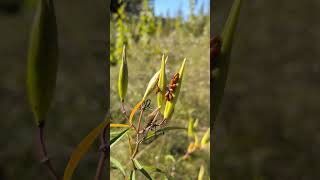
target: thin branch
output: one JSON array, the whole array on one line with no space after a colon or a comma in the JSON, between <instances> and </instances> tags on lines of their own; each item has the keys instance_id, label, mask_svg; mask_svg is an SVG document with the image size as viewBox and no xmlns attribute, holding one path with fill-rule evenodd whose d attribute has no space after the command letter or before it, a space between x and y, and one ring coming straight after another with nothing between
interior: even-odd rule
<instances>
[{"instance_id":1,"label":"thin branch","mask_svg":"<svg viewBox=\"0 0 320 180\"><path fill-rule=\"evenodd\" d=\"M38 127L37 139L39 144L39 149L40 153L41 163L47 168L50 175L54 180L59 180L59 178L55 170L52 165L50 160L47 154L47 150L45 145L44 134L44 123L41 123Z\"/></svg>"},{"instance_id":2,"label":"thin branch","mask_svg":"<svg viewBox=\"0 0 320 180\"><path fill-rule=\"evenodd\" d=\"M107 132L108 127L109 129L109 123L103 130L103 132L101 134L101 139L100 137L101 144L100 148L101 152L98 165L97 168L95 178L95 180L101 180L106 161L109 156L109 146L108 142L106 138Z\"/></svg>"},{"instance_id":3,"label":"thin branch","mask_svg":"<svg viewBox=\"0 0 320 180\"><path fill-rule=\"evenodd\" d=\"M136 142L136 146L134 151L131 157L131 159L135 159L134 158L136 155L139 149L139 146L141 142L139 140L140 129L142 116L145 109L143 106L141 109L140 115L138 121L138 128L136 134L136 140L137 138Z\"/></svg>"}]
</instances>

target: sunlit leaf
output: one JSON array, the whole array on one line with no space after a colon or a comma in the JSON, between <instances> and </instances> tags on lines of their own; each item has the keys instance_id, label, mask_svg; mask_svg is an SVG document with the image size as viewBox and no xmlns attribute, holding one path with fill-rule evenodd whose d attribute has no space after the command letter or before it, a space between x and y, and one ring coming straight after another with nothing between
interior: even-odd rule
<instances>
[{"instance_id":1,"label":"sunlit leaf","mask_svg":"<svg viewBox=\"0 0 320 180\"><path fill-rule=\"evenodd\" d=\"M112 157L110 157L110 161L116 168L120 170L123 175L126 176L126 174L124 168L120 162L116 159Z\"/></svg>"},{"instance_id":2,"label":"sunlit leaf","mask_svg":"<svg viewBox=\"0 0 320 180\"><path fill-rule=\"evenodd\" d=\"M136 180L136 177L135 170L132 170L130 174L130 180Z\"/></svg>"},{"instance_id":3,"label":"sunlit leaf","mask_svg":"<svg viewBox=\"0 0 320 180\"><path fill-rule=\"evenodd\" d=\"M121 132L116 136L110 140L110 148L112 148L115 144L121 140L124 135L128 132L129 128L125 129L125 130Z\"/></svg>"},{"instance_id":4,"label":"sunlit leaf","mask_svg":"<svg viewBox=\"0 0 320 180\"><path fill-rule=\"evenodd\" d=\"M144 165L143 167L136 159L133 159L133 161L136 167L147 179L152 180L152 178L145 168L144 169Z\"/></svg>"},{"instance_id":5,"label":"sunlit leaf","mask_svg":"<svg viewBox=\"0 0 320 180\"><path fill-rule=\"evenodd\" d=\"M110 128L120 128L127 127L127 128L131 126L127 124L110 124Z\"/></svg>"}]
</instances>

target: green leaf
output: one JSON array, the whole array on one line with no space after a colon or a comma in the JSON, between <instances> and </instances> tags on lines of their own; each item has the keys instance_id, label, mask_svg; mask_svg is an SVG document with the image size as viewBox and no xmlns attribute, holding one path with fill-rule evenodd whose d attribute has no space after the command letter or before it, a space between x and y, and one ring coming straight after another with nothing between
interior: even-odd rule
<instances>
[{"instance_id":1,"label":"green leaf","mask_svg":"<svg viewBox=\"0 0 320 180\"><path fill-rule=\"evenodd\" d=\"M130 174L130 180L135 180L136 178L135 170L132 170Z\"/></svg>"},{"instance_id":2,"label":"green leaf","mask_svg":"<svg viewBox=\"0 0 320 180\"><path fill-rule=\"evenodd\" d=\"M97 138L98 136L106 126L110 123L109 119L106 119L102 122L86 136L76 148L71 155L71 156L66 168L65 168L63 180L71 180L72 176L82 157L86 154L93 143Z\"/></svg>"},{"instance_id":3,"label":"green leaf","mask_svg":"<svg viewBox=\"0 0 320 180\"><path fill-rule=\"evenodd\" d=\"M124 137L124 135L128 132L129 128L126 129L118 134L118 135L111 139L110 144L110 148L112 148L117 142L121 140L122 137Z\"/></svg>"},{"instance_id":4,"label":"green leaf","mask_svg":"<svg viewBox=\"0 0 320 180\"><path fill-rule=\"evenodd\" d=\"M58 68L58 36L56 20L54 9L53 0L39 0L39 2L34 19L31 33L28 53L27 78L27 87L28 97L30 105L35 117L36 122L38 126L43 123L49 109L53 96L56 84L56 79Z\"/></svg>"},{"instance_id":5,"label":"green leaf","mask_svg":"<svg viewBox=\"0 0 320 180\"><path fill-rule=\"evenodd\" d=\"M144 165L143 167L136 159L133 159L133 161L136 167L144 176L150 180L152 180L152 178L145 168L144 169Z\"/></svg>"},{"instance_id":6,"label":"green leaf","mask_svg":"<svg viewBox=\"0 0 320 180\"><path fill-rule=\"evenodd\" d=\"M221 51L216 60L217 61L217 65L216 69L212 69L212 71L218 72L220 72L213 77L212 89L216 92L212 94L211 98L211 102L213 102L213 118L215 119L219 111L219 107L223 96L227 78L229 65L230 61L230 56L233 42L233 38L235 33L237 23L239 16L240 10L241 0L234 0L232 7L225 25L222 34L222 40Z\"/></svg>"},{"instance_id":7,"label":"green leaf","mask_svg":"<svg viewBox=\"0 0 320 180\"><path fill-rule=\"evenodd\" d=\"M121 171L124 176L126 176L126 174L124 170L124 168L120 162L114 158L112 157L110 157L110 161L115 167Z\"/></svg>"}]
</instances>

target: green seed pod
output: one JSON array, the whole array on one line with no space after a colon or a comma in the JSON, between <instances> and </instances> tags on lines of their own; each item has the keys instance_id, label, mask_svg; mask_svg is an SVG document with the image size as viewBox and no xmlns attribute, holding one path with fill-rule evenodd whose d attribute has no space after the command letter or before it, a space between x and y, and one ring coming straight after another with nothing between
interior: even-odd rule
<instances>
[{"instance_id":1,"label":"green seed pod","mask_svg":"<svg viewBox=\"0 0 320 180\"><path fill-rule=\"evenodd\" d=\"M241 0L234 0L233 4L228 17L221 36L222 39L221 50L219 54L215 60L217 65L216 65L215 69L211 69L212 71L212 82L210 85L213 90L216 93L214 93L210 96L213 107L213 115L212 115L214 119L216 118L218 113L222 98L224 94L224 89L226 84L228 73L229 66L230 62L230 58L232 47L234 34L235 34L237 24L239 16L241 3Z\"/></svg>"},{"instance_id":2,"label":"green seed pod","mask_svg":"<svg viewBox=\"0 0 320 180\"><path fill-rule=\"evenodd\" d=\"M189 138L193 137L193 133L194 135L193 131L194 125L194 121L192 117L189 117L188 130L188 137L191 137Z\"/></svg>"},{"instance_id":3,"label":"green seed pod","mask_svg":"<svg viewBox=\"0 0 320 180\"><path fill-rule=\"evenodd\" d=\"M127 92L128 82L128 69L126 57L126 48L127 47L123 46L122 60L121 62L119 74L118 83L118 91L121 102L124 102L124 98L125 98Z\"/></svg>"},{"instance_id":4,"label":"green seed pod","mask_svg":"<svg viewBox=\"0 0 320 180\"><path fill-rule=\"evenodd\" d=\"M157 72L156 72L150 80L148 84L147 88L143 97L143 101L146 100L147 96L154 90L158 82L159 78L160 70Z\"/></svg>"},{"instance_id":5,"label":"green seed pod","mask_svg":"<svg viewBox=\"0 0 320 180\"><path fill-rule=\"evenodd\" d=\"M148 84L147 88L143 97L142 101L146 100L147 96L156 88L159 80L160 70L156 72L150 80ZM166 64L167 60L168 56L165 61Z\"/></svg>"},{"instance_id":6,"label":"green seed pod","mask_svg":"<svg viewBox=\"0 0 320 180\"><path fill-rule=\"evenodd\" d=\"M166 66L165 61L166 61L164 57L164 55L163 54L162 59L159 78L158 84L158 87L160 92L157 95L157 99L158 107L160 108L160 112L163 113L164 111L165 96L163 92L167 91L166 90L166 81L165 64Z\"/></svg>"},{"instance_id":7,"label":"green seed pod","mask_svg":"<svg viewBox=\"0 0 320 180\"><path fill-rule=\"evenodd\" d=\"M200 142L202 148L203 147L210 141L210 128L208 128L206 132L203 136L201 140L201 144Z\"/></svg>"},{"instance_id":8,"label":"green seed pod","mask_svg":"<svg viewBox=\"0 0 320 180\"><path fill-rule=\"evenodd\" d=\"M56 83L56 78L58 67L58 37L56 19L55 17L53 1L51 0L39 0L39 3L37 7L32 28L28 53L27 86L28 96L31 107L34 114L37 125L39 126L43 124L45 117L49 109L53 96Z\"/></svg>"},{"instance_id":9,"label":"green seed pod","mask_svg":"<svg viewBox=\"0 0 320 180\"><path fill-rule=\"evenodd\" d=\"M180 91L183 78L184 66L185 66L186 58L184 59L179 71L179 78L177 83L177 87L175 89L172 94L173 94L173 99L170 101L166 101L166 104L164 112L164 119L170 119L174 111L174 108L178 98Z\"/></svg>"}]
</instances>

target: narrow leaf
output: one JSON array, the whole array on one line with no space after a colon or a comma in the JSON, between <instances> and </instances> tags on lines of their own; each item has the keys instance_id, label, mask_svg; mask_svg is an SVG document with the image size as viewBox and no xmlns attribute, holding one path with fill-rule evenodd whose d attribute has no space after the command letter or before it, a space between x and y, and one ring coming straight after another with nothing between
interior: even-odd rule
<instances>
[{"instance_id":1,"label":"narrow leaf","mask_svg":"<svg viewBox=\"0 0 320 180\"><path fill-rule=\"evenodd\" d=\"M64 176L63 179L66 180L71 180L73 174L75 169L76 169L81 159L87 152L93 143L97 138L98 136L107 125L109 123L109 119L106 119L101 123L86 136L76 148L71 155L70 159L64 172Z\"/></svg>"},{"instance_id":2,"label":"narrow leaf","mask_svg":"<svg viewBox=\"0 0 320 180\"><path fill-rule=\"evenodd\" d=\"M147 179L152 180L152 178L149 173L148 173L144 167L145 166L143 166L135 159L132 160L134 161L136 168L137 166L137 168Z\"/></svg>"},{"instance_id":3,"label":"narrow leaf","mask_svg":"<svg viewBox=\"0 0 320 180\"><path fill-rule=\"evenodd\" d=\"M135 170L132 170L130 174L130 180L136 180L136 177Z\"/></svg>"},{"instance_id":4,"label":"narrow leaf","mask_svg":"<svg viewBox=\"0 0 320 180\"><path fill-rule=\"evenodd\" d=\"M112 148L117 142L121 140L124 135L128 132L129 128L127 129L126 129L118 134L118 135L111 139L110 144L110 148Z\"/></svg>"},{"instance_id":5,"label":"narrow leaf","mask_svg":"<svg viewBox=\"0 0 320 180\"><path fill-rule=\"evenodd\" d=\"M110 161L116 168L120 170L123 175L126 176L126 174L123 166L119 161L112 157L110 157Z\"/></svg>"},{"instance_id":6,"label":"narrow leaf","mask_svg":"<svg viewBox=\"0 0 320 180\"><path fill-rule=\"evenodd\" d=\"M132 124L133 117L135 113L139 108L144 101L143 99L142 101L141 101L135 106L131 112L129 119L129 122L131 126Z\"/></svg>"},{"instance_id":7,"label":"narrow leaf","mask_svg":"<svg viewBox=\"0 0 320 180\"><path fill-rule=\"evenodd\" d=\"M127 124L110 124L110 128L120 128L127 127L127 128L131 126Z\"/></svg>"}]
</instances>

